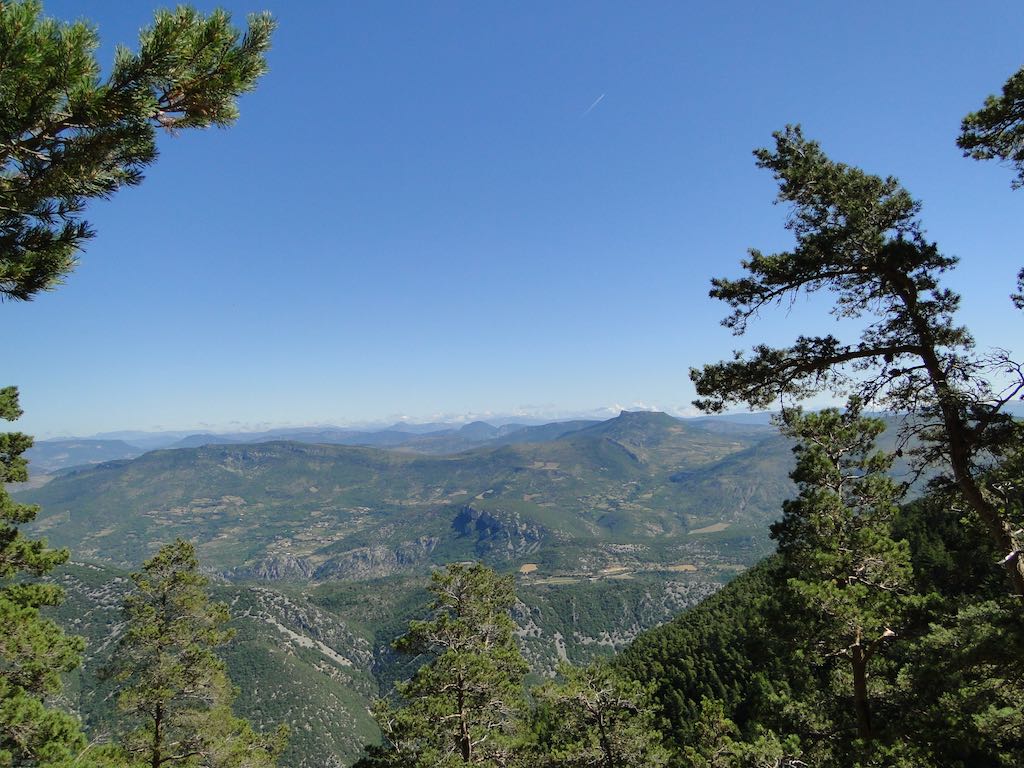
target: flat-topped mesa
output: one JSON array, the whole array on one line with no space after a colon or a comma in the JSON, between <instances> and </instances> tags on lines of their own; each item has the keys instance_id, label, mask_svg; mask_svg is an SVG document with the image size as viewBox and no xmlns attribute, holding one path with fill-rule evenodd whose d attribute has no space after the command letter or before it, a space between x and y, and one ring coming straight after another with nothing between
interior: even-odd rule
<instances>
[{"instance_id":1,"label":"flat-topped mesa","mask_svg":"<svg viewBox=\"0 0 1024 768\"><path fill-rule=\"evenodd\" d=\"M618 416L612 421L619 420L624 422L662 424L668 426L679 426L680 420L662 411L639 410L635 411L621 410Z\"/></svg>"}]
</instances>

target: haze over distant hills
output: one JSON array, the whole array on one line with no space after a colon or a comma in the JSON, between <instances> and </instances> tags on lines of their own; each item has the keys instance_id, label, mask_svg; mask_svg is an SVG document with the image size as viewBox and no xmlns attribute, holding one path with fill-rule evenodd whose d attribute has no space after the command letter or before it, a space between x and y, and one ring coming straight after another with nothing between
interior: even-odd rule
<instances>
[{"instance_id":1,"label":"haze over distant hills","mask_svg":"<svg viewBox=\"0 0 1024 768\"><path fill-rule=\"evenodd\" d=\"M112 460L132 458L141 454L144 450L138 446L122 440L81 438L77 439L36 441L33 447L26 452L25 456L29 461L31 474L41 473L48 474L67 467L96 464Z\"/></svg>"},{"instance_id":2,"label":"haze over distant hills","mask_svg":"<svg viewBox=\"0 0 1024 768\"><path fill-rule=\"evenodd\" d=\"M59 545L73 546L77 554L128 566L141 562L159 541L181 535L196 539L205 562L226 573L263 578L380 576L414 564L481 556L506 564L526 558L553 568L597 568L609 565L659 563L702 552L688 532L707 525L726 524L755 551L727 558L734 564L749 562L765 549L764 515L775 512L787 489L788 452L774 431L757 425L719 429L652 412L626 412L606 422L579 421L505 430L478 423L422 435L388 431L368 434L301 432L309 441L283 440L164 449L128 459L63 472L44 487L19 495L43 507L35 525ZM714 497L700 490L715 484ZM718 499L724 483L732 490ZM364 445L370 439L387 448Z\"/></svg>"},{"instance_id":3,"label":"haze over distant hills","mask_svg":"<svg viewBox=\"0 0 1024 768\"><path fill-rule=\"evenodd\" d=\"M333 426L285 427L259 431L201 432L179 431L142 432L138 431L109 432L90 436L36 441L35 446L26 453L32 474L48 474L64 469L98 463L114 459L131 458L155 449L199 447L203 445L252 443L284 440L308 443L373 446L427 453L453 453L481 446L493 441L528 442L553 436L577 427L597 423L600 419L568 419L553 422L521 417L494 418L488 421L412 423L399 422L378 428L354 428ZM743 414L697 418L692 420L709 426L733 423L768 425L770 414Z\"/></svg>"}]
</instances>

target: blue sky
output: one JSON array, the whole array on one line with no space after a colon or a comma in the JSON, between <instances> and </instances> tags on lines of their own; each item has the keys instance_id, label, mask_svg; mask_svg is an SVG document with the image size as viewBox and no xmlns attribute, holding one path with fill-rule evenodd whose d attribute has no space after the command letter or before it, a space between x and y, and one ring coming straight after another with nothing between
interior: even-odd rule
<instances>
[{"instance_id":1,"label":"blue sky","mask_svg":"<svg viewBox=\"0 0 1024 768\"><path fill-rule=\"evenodd\" d=\"M240 21L247 11L268 8L279 19L269 75L243 102L236 127L165 139L145 183L89 210L98 235L65 285L31 302L2 306L11 340L3 381L19 385L26 414L18 428L46 437L121 429L208 429L521 412L551 416L618 406L683 410L693 395L687 369L756 342L780 343L830 322L815 302L764 319L742 340L717 325L725 309L706 297L711 276L735 273L746 248L781 249L790 243L770 176L754 167L750 152L788 122L800 122L832 157L899 178L924 203L923 220L942 249L963 259L949 283L964 294L963 318L983 344L1020 349L1022 322L1007 300L1021 256L1024 191L1013 193L1007 168L964 160L954 145L960 119L1024 62L1024 5L1019 2L622 2L271 2L223 2ZM152 12L140 1L51 2L45 10L56 18L90 18L99 26L108 63L114 42L132 43Z\"/></svg>"}]
</instances>

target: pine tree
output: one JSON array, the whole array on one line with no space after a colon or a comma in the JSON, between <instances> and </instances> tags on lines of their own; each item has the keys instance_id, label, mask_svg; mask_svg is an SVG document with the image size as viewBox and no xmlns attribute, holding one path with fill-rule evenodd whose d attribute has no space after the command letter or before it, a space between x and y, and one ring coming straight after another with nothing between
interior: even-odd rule
<instances>
[{"instance_id":1,"label":"pine tree","mask_svg":"<svg viewBox=\"0 0 1024 768\"><path fill-rule=\"evenodd\" d=\"M374 711L385 742L379 747L370 748L360 767L397 766L404 768L429 768L466 765L503 766L512 765L521 746L525 706L523 680L528 668L517 646L510 610L515 602L512 577L500 577L481 564L449 564L444 571L434 572L429 590L434 594L431 619L410 622L408 632L395 643L396 650L430 659L407 681L396 686L396 699L378 701Z\"/></svg>"},{"instance_id":2,"label":"pine tree","mask_svg":"<svg viewBox=\"0 0 1024 768\"><path fill-rule=\"evenodd\" d=\"M49 698L61 690L60 674L77 667L83 644L80 638L66 636L54 622L41 616L39 608L60 604L63 591L55 584L29 580L25 576L42 576L68 559L68 551L49 549L44 541L27 539L18 528L35 518L37 508L14 502L4 484L27 480L26 461L22 455L32 444L31 438L20 433L0 434L0 766L19 765L58 765L70 763L87 746L75 718L48 705ZM0 388L0 419L15 420L21 415L15 387Z\"/></svg>"},{"instance_id":3,"label":"pine tree","mask_svg":"<svg viewBox=\"0 0 1024 768\"><path fill-rule=\"evenodd\" d=\"M695 736L694 743L683 748L682 763L687 768L806 768L809 764L801 759L803 755L796 743L796 739L780 740L773 732L761 730L751 741L743 741L738 726L726 716L724 705L719 701L703 698L700 703L699 715L695 724Z\"/></svg>"},{"instance_id":4,"label":"pine tree","mask_svg":"<svg viewBox=\"0 0 1024 768\"><path fill-rule=\"evenodd\" d=\"M954 526L947 518L961 506L955 495L934 494L915 503L905 516L904 528L912 541L919 592L928 594L927 611L919 622L900 674L906 692L900 705L911 714L915 734L933 752L935 765L965 768L981 765L1018 767L1024 750L1024 620L1017 597L1005 593L999 580L993 578L989 565L1002 555L970 532L978 524L969 518ZM1021 448L1024 425L993 456L993 465L985 479L987 488L1011 519L1017 520L1016 536L1024 535L1024 452Z\"/></svg>"},{"instance_id":5,"label":"pine tree","mask_svg":"<svg viewBox=\"0 0 1024 768\"><path fill-rule=\"evenodd\" d=\"M963 119L961 133L957 141L965 156L979 160L998 159L1011 165L1018 174L1012 183L1013 188L1024 187L1024 66L1004 83L1000 96L989 95L981 109L968 115Z\"/></svg>"},{"instance_id":6,"label":"pine tree","mask_svg":"<svg viewBox=\"0 0 1024 768\"><path fill-rule=\"evenodd\" d=\"M206 590L207 580L199 573L194 547L182 538L161 548L132 578L135 588L125 599L127 630L119 645L113 676L122 686L117 705L133 728L123 735L122 744L134 762L154 768L163 766L225 768L265 768L274 765L287 737L283 729L271 738L258 735L245 720L233 716L231 706L235 694L224 664L214 651L234 634L224 626L230 620L226 604L211 602Z\"/></svg>"},{"instance_id":7,"label":"pine tree","mask_svg":"<svg viewBox=\"0 0 1024 768\"><path fill-rule=\"evenodd\" d=\"M237 115L236 97L252 89L266 67L265 57L274 23L266 13L252 16L245 36L232 27L228 14L218 10L206 17L187 7L158 12L153 25L141 31L138 52L119 47L110 76L101 79L96 30L85 22L66 24L43 17L39 1L0 2L0 299L29 300L40 291L58 286L74 266L79 250L94 233L82 216L89 200L109 197L122 186L140 183L144 168L156 159L156 133L231 124ZM47 549L44 541L27 539L18 528L34 519L36 509L14 503L0 485L0 765L55 766L103 758L102 750L88 748L75 719L53 707L50 701L60 688L60 673L76 667L82 644L39 615L39 607L58 604L63 596L56 585L34 581L68 558L67 551ZM23 454L33 441L22 433L0 434L0 483L20 482L28 479ZM0 418L13 421L21 415L16 388L0 388Z\"/></svg>"},{"instance_id":8,"label":"pine tree","mask_svg":"<svg viewBox=\"0 0 1024 768\"><path fill-rule=\"evenodd\" d=\"M40 291L54 287L74 268L80 248L95 233L82 215L89 200L109 197L123 186L141 183L144 169L157 158L156 133L231 124L237 117L237 97L253 88L266 69L266 55L274 23L267 13L252 15L245 36L233 27L226 11L214 11L207 18L188 6L157 13L153 25L141 31L137 53L119 46L110 75L103 79L95 53L99 41L96 30L84 21L67 24L43 17L39 1L0 2L0 49L3 53L0 85L0 297L27 300Z\"/></svg>"},{"instance_id":9,"label":"pine tree","mask_svg":"<svg viewBox=\"0 0 1024 768\"><path fill-rule=\"evenodd\" d=\"M851 702L847 720L855 723L857 737L866 742L877 738L877 729L872 721L869 682L872 660L899 636L912 579L908 542L894 540L890 527L903 491L889 476L894 456L874 449L874 440L886 429L883 420L861 417L859 402L852 401L845 412L832 409L806 414L794 409L785 412L781 431L797 440L797 465L791 476L800 489L798 497L783 503L784 518L771 529L789 576L788 586L821 618L817 625L797 629L798 642L807 642L809 662L820 667L839 661L849 669L850 689L839 692L839 699Z\"/></svg>"},{"instance_id":10,"label":"pine tree","mask_svg":"<svg viewBox=\"0 0 1024 768\"><path fill-rule=\"evenodd\" d=\"M579 669L564 663L560 669L561 681L549 683L532 691L538 707L534 717L538 734L535 765L551 768L654 768L667 764L669 758L657 726L657 714L648 691L640 683L623 678L609 666L600 663Z\"/></svg>"},{"instance_id":11,"label":"pine tree","mask_svg":"<svg viewBox=\"0 0 1024 768\"><path fill-rule=\"evenodd\" d=\"M829 159L816 142L806 140L798 126L775 134L775 148L756 150L758 166L772 171L780 185L779 200L793 205L788 227L796 234L796 244L792 251L770 254L753 249L743 264L747 274L739 279L715 278L710 295L727 302L733 311L722 323L740 335L764 308L794 299L802 292L825 292L834 295L833 316L864 321L858 340L845 342L832 335L798 337L790 347L755 346L752 358L737 351L733 359L691 370L702 410L716 412L733 402L761 409L783 398L802 400L822 391L858 396L865 402L915 417L906 423L921 441L920 461L949 469L948 481L982 522L996 548L1005 553L1016 550L1012 524L982 484L989 449L1001 441L1011 420L1002 408L1024 390L1022 368L1000 352L978 356L970 332L955 322L960 296L940 284L941 275L954 267L957 259L944 255L925 236L918 214L921 206L893 177L883 179ZM1024 598L1024 561L1020 558L1004 562L1014 592ZM994 369L1010 375L1010 387L995 393L987 378Z\"/></svg>"}]
</instances>

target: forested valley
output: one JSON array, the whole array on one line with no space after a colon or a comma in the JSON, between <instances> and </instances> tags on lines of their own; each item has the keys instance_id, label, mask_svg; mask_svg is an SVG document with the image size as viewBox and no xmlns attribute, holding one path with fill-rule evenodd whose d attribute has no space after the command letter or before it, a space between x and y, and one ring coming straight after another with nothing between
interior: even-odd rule
<instances>
[{"instance_id":1,"label":"forested valley","mask_svg":"<svg viewBox=\"0 0 1024 768\"><path fill-rule=\"evenodd\" d=\"M87 465L58 466L39 488L28 485L33 438L16 431L0 436L0 766L197 768L482 766L744 768L875 767L1010 768L1024 763L1024 425L1014 413L1024 393L1024 368L1007 349L982 349L958 319L961 298L948 284L958 261L926 237L919 201L897 181L833 159L797 125L789 125L753 157L775 179L794 246L777 254L750 249L739 277L708 277L733 334L754 336L759 319L807 295L822 301L846 336L797 334L786 347L755 343L750 352L690 369L703 419L625 411L613 419L398 432L270 435L260 441L211 436L157 450L119 453ZM239 30L225 12L159 11L134 50L118 48L112 70L101 75L94 27L47 19L39 2L0 2L0 296L22 302L65 281L94 230L83 217L90 202L139 183L157 156L157 137L236 122L237 100L263 77L276 24L269 14L253 14ZM1023 68L964 120L956 144L967 158L1002 161L1024 186L1024 75ZM17 387L0 388L0 417L14 422L22 415ZM735 409L774 413L770 424L722 415ZM1024 269L1006 299L1024 312Z\"/></svg>"}]
</instances>

